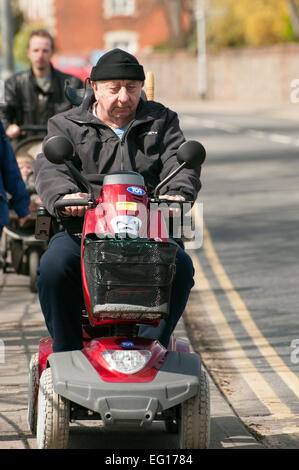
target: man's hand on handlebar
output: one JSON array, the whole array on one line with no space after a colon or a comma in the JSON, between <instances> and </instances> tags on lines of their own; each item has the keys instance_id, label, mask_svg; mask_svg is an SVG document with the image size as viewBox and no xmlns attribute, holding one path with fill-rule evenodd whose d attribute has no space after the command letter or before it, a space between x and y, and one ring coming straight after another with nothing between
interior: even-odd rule
<instances>
[{"instance_id":1,"label":"man's hand on handlebar","mask_svg":"<svg viewBox=\"0 0 299 470\"><path fill-rule=\"evenodd\" d=\"M183 196L179 195L169 195L165 194L167 195L161 195L160 194L159 199L164 200L166 199L174 202L179 201L185 201L185 199ZM169 215L170 217L174 217L181 216L181 210L180 208L176 208L172 207L174 208L169 208Z\"/></svg>"},{"instance_id":2,"label":"man's hand on handlebar","mask_svg":"<svg viewBox=\"0 0 299 470\"><path fill-rule=\"evenodd\" d=\"M8 126L6 130L6 133L9 138L12 139L19 137L20 135L24 135L26 134L25 131L21 130L21 128L16 124L12 124Z\"/></svg>"},{"instance_id":3,"label":"man's hand on handlebar","mask_svg":"<svg viewBox=\"0 0 299 470\"><path fill-rule=\"evenodd\" d=\"M66 216L83 217L88 209L88 206L81 206L74 205L70 206L65 206L62 211L61 208L61 213ZM61 201L67 200L85 199L89 198L87 193L77 192L79 193L68 194L64 195L61 199ZM181 202L185 201L185 197L178 195L162 195L158 197L161 201L166 200L174 203L177 202ZM181 216L181 207L171 207L171 203L167 208L167 212L170 217L174 217Z\"/></svg>"},{"instance_id":4,"label":"man's hand on handlebar","mask_svg":"<svg viewBox=\"0 0 299 470\"><path fill-rule=\"evenodd\" d=\"M62 214L66 216L83 217L88 208L88 206L66 206L62 212ZM88 194L87 193L77 192L79 193L67 194L61 198L62 200L79 199L84 199L88 198Z\"/></svg>"}]
</instances>

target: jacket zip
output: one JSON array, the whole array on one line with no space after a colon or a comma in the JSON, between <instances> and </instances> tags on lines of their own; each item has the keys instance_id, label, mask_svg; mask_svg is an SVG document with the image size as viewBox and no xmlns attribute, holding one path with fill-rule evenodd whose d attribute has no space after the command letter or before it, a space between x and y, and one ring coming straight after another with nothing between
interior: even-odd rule
<instances>
[{"instance_id":1,"label":"jacket zip","mask_svg":"<svg viewBox=\"0 0 299 470\"><path fill-rule=\"evenodd\" d=\"M121 171L124 171L124 150L123 152L125 142L122 137L120 143L121 159Z\"/></svg>"},{"instance_id":2,"label":"jacket zip","mask_svg":"<svg viewBox=\"0 0 299 470\"><path fill-rule=\"evenodd\" d=\"M126 142L126 138L132 126L135 121L134 119L133 121L131 121L128 127L123 134L121 139L120 142L121 159L121 163L120 168L121 166L121 171L124 171L124 146Z\"/></svg>"}]
</instances>

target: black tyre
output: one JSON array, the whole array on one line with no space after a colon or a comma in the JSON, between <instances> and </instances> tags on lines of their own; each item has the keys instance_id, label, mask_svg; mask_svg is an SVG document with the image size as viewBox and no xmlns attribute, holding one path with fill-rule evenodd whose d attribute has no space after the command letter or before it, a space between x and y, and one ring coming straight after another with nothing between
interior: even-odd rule
<instances>
[{"instance_id":1,"label":"black tyre","mask_svg":"<svg viewBox=\"0 0 299 470\"><path fill-rule=\"evenodd\" d=\"M37 406L38 384L38 380L39 378L38 375L39 359L38 352L31 357L29 368L29 375L28 394L28 398L27 419L29 428L33 435L36 435L37 417Z\"/></svg>"},{"instance_id":2,"label":"black tyre","mask_svg":"<svg viewBox=\"0 0 299 470\"><path fill-rule=\"evenodd\" d=\"M31 292L36 293L37 291L37 285L36 287L37 279L37 271L39 266L40 260L40 255L38 251L34 250L33 250L29 252L29 261L28 259L29 266L30 286L30 288Z\"/></svg>"},{"instance_id":3,"label":"black tyre","mask_svg":"<svg viewBox=\"0 0 299 470\"><path fill-rule=\"evenodd\" d=\"M208 378L205 371L201 370L200 379L200 389L198 394L182 403L180 408L179 431L179 441L181 449L206 449L209 447L210 433L210 395Z\"/></svg>"}]
</instances>

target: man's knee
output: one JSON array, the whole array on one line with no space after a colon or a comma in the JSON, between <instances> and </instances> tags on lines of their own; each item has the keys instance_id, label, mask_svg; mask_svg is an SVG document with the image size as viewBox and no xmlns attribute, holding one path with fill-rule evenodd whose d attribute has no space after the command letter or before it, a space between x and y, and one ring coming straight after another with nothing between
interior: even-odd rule
<instances>
[{"instance_id":1,"label":"man's knee","mask_svg":"<svg viewBox=\"0 0 299 470\"><path fill-rule=\"evenodd\" d=\"M38 282L39 284L44 283L48 286L56 286L70 279L74 279L80 275L80 257L79 252L75 246L64 237L59 237L59 239L55 239L49 246L47 250L42 256L39 269L39 277Z\"/></svg>"},{"instance_id":2,"label":"man's knee","mask_svg":"<svg viewBox=\"0 0 299 470\"><path fill-rule=\"evenodd\" d=\"M194 286L194 270L193 263L191 258L183 249L179 248L177 252L176 263L176 274L175 278L180 284L185 286L190 289Z\"/></svg>"}]
</instances>

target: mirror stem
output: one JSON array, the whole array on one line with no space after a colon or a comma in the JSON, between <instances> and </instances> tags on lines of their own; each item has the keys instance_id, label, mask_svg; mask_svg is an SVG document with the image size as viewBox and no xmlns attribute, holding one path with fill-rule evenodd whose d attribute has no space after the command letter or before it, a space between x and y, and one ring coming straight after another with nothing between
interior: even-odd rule
<instances>
[{"instance_id":1,"label":"mirror stem","mask_svg":"<svg viewBox=\"0 0 299 470\"><path fill-rule=\"evenodd\" d=\"M94 203L95 199L94 192L92 186L89 182L74 165L71 161L65 160L65 164L71 172L75 178L77 180L81 182L83 186L87 189L88 193L88 201Z\"/></svg>"},{"instance_id":2,"label":"mirror stem","mask_svg":"<svg viewBox=\"0 0 299 470\"><path fill-rule=\"evenodd\" d=\"M159 184L155 189L154 192L154 198L156 198L161 188L173 178L185 167L187 163L185 162L183 162L179 167L170 174L161 182Z\"/></svg>"}]
</instances>

